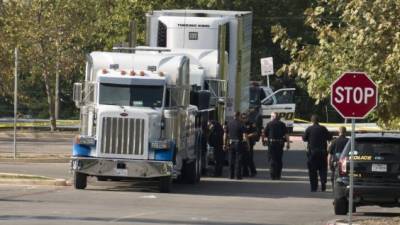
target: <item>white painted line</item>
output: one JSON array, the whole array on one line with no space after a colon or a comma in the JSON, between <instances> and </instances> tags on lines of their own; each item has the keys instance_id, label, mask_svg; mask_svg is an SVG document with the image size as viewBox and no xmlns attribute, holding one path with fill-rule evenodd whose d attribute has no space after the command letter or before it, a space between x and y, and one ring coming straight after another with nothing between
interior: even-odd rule
<instances>
[{"instance_id":1,"label":"white painted line","mask_svg":"<svg viewBox=\"0 0 400 225\"><path fill-rule=\"evenodd\" d=\"M157 196L153 195L144 195L146 196L141 196L138 198L149 199L157 199Z\"/></svg>"},{"instance_id":2,"label":"white painted line","mask_svg":"<svg viewBox=\"0 0 400 225\"><path fill-rule=\"evenodd\" d=\"M109 221L109 223L112 223L116 222L130 218L136 218L138 217L147 215L156 214L156 212L152 211L154 212L148 212L138 213L134 214L121 217L114 219Z\"/></svg>"}]
</instances>

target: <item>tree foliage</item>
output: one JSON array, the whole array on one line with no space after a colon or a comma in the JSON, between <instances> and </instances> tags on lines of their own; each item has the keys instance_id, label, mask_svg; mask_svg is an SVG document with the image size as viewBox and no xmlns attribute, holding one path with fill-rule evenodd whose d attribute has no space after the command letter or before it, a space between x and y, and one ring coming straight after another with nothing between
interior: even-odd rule
<instances>
[{"instance_id":1,"label":"tree foliage","mask_svg":"<svg viewBox=\"0 0 400 225\"><path fill-rule=\"evenodd\" d=\"M371 1L357 0L318 0L313 6L305 11L305 24L312 28L317 42L313 43L308 42L301 38L290 38L287 34L287 29L281 26L273 26L274 41L279 43L282 49L287 50L291 57L291 62L282 66L279 71L280 74L287 74L300 77L306 80L308 93L319 102L328 98L330 93L330 84L342 73L348 71L364 71L379 85L379 104L373 115L381 124L391 127L400 127L399 121L400 111L398 104L400 100L400 78L400 32L399 28L400 22L400 0L375 0Z\"/></svg>"},{"instance_id":2,"label":"tree foliage","mask_svg":"<svg viewBox=\"0 0 400 225\"><path fill-rule=\"evenodd\" d=\"M290 30L289 35L303 35L302 12L310 4L310 0L172 0L64 0L32 0L28 1L20 0L0 0L0 105L0 116L4 116L5 112L2 107L7 106L12 108L13 90L14 48L18 47L20 52L19 85L19 108L34 117L53 118L53 128L55 128L54 112L55 78L57 66L60 75L61 117L77 116L77 112L71 99L72 83L83 79L85 55L93 51L110 50L115 44L127 42L129 30L129 22L133 20L137 21L137 30L138 44L145 45L145 14L151 10L172 9L211 9L253 11L252 74L252 79L259 79L260 69L259 57L273 56L275 64L279 66L284 62L288 62L288 56L271 41L271 26L279 22ZM288 86L294 83L287 76L278 79Z\"/></svg>"}]
</instances>

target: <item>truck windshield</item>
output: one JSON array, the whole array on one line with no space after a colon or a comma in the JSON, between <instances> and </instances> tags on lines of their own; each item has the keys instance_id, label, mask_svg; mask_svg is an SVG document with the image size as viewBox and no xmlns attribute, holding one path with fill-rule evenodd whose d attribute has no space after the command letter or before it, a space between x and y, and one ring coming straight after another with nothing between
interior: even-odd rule
<instances>
[{"instance_id":1,"label":"truck windshield","mask_svg":"<svg viewBox=\"0 0 400 225\"><path fill-rule=\"evenodd\" d=\"M106 84L105 84L100 84L99 97L99 104L110 105L130 106L143 107L161 107L163 98L163 92L164 86L133 85Z\"/></svg>"}]
</instances>

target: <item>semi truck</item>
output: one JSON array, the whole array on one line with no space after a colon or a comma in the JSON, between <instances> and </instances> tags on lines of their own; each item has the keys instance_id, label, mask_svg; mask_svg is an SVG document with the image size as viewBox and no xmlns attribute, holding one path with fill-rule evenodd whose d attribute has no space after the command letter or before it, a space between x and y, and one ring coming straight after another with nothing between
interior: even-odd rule
<instances>
[{"instance_id":1,"label":"semi truck","mask_svg":"<svg viewBox=\"0 0 400 225\"><path fill-rule=\"evenodd\" d=\"M94 176L101 180L115 180L136 178L157 180L159 184L159 191L169 192L171 188L171 180L175 178L190 183L199 182L206 147L205 134L206 124L211 112L213 119L224 121L232 117L235 111L245 111L248 107L248 84L250 69L251 31L251 12L231 12L221 11L185 10L185 19L181 10L152 12L147 15L147 38L148 46L129 48L115 48L113 52L93 52L87 56L85 82L74 84L74 99L76 106L80 108L80 133L74 142L71 166L74 176L74 184L76 189L84 189L87 184L87 176Z\"/></svg>"},{"instance_id":2,"label":"semi truck","mask_svg":"<svg viewBox=\"0 0 400 225\"><path fill-rule=\"evenodd\" d=\"M203 75L203 69L197 68L197 73L189 74L189 59L183 55L172 55L159 49L145 49L141 51L136 49L135 52L93 52L87 56L85 82L74 84L74 99L76 106L80 108L80 134L75 140L71 165L74 175L74 184L76 189L84 189L87 184L87 176L96 176L99 180L137 178L158 180L160 192L169 192L171 188L171 181L178 176L190 183L197 183L200 178L200 170L202 126L207 119L202 117L207 115L210 96L209 92L191 88L190 76Z\"/></svg>"},{"instance_id":3,"label":"semi truck","mask_svg":"<svg viewBox=\"0 0 400 225\"><path fill-rule=\"evenodd\" d=\"M100 180L145 179L157 180L160 192L170 192L172 179L176 179L189 183L196 183L200 180L201 172L205 165L207 120L216 119L222 123L232 117L235 111L246 111L249 107L249 90L252 12L242 12L199 10L164 10L148 12L147 17L146 46L118 47L111 52L93 52L88 55L86 62L86 71L84 83L74 83L73 96L76 106L80 108L80 132L74 142L71 166L74 176L74 184L76 189L84 189L87 185L87 176L93 176Z\"/></svg>"}]
</instances>

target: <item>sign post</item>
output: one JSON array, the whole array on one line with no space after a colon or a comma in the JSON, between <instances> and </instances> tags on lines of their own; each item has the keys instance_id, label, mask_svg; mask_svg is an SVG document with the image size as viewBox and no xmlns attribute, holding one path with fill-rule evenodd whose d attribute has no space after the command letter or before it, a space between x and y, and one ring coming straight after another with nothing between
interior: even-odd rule
<instances>
[{"instance_id":1,"label":"sign post","mask_svg":"<svg viewBox=\"0 0 400 225\"><path fill-rule=\"evenodd\" d=\"M346 119L351 119L352 123L351 140L350 163L349 186L349 202L348 207L349 213L348 224L352 224L353 201L354 179L354 163L353 158L355 146L355 119L363 119L377 106L378 96L378 92L376 84L368 77L366 73L360 72L345 72L331 85L331 104L342 117Z\"/></svg>"},{"instance_id":2,"label":"sign post","mask_svg":"<svg viewBox=\"0 0 400 225\"><path fill-rule=\"evenodd\" d=\"M270 87L270 85L269 76L274 74L273 62L273 58L272 57L268 57L266 58L262 58L260 59L261 67L261 75L267 77L267 86Z\"/></svg>"}]
</instances>

